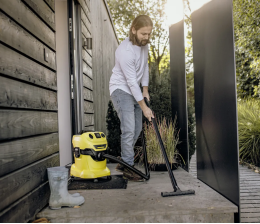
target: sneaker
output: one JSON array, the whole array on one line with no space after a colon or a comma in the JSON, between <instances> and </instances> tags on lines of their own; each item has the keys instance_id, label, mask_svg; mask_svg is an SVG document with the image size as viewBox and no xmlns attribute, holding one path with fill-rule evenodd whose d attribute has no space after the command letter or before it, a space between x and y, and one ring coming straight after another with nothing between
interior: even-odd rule
<instances>
[{"instance_id":1,"label":"sneaker","mask_svg":"<svg viewBox=\"0 0 260 224\"><path fill-rule=\"evenodd\" d=\"M123 177L124 179L128 179L130 181L134 181L141 182L145 180L140 176L131 170L127 168L125 168L123 173Z\"/></svg>"},{"instance_id":2,"label":"sneaker","mask_svg":"<svg viewBox=\"0 0 260 224\"><path fill-rule=\"evenodd\" d=\"M117 170L115 171L122 172L123 174L124 170L124 166L122 164L118 163L115 169ZM121 157L117 157L117 159L122 160Z\"/></svg>"}]
</instances>

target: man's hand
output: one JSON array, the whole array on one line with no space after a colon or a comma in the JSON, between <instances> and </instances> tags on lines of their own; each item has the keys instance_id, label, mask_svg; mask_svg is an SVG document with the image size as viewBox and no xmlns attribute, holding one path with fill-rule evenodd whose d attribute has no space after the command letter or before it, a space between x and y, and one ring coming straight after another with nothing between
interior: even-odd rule
<instances>
[{"instance_id":1,"label":"man's hand","mask_svg":"<svg viewBox=\"0 0 260 224\"><path fill-rule=\"evenodd\" d=\"M155 117L154 116L152 110L146 106L146 107L143 111L145 117L151 122L152 120L150 119Z\"/></svg>"},{"instance_id":2,"label":"man's hand","mask_svg":"<svg viewBox=\"0 0 260 224\"><path fill-rule=\"evenodd\" d=\"M145 117L151 122L152 120L150 119L155 117L154 116L152 110L148 107L147 106L144 100L144 99L140 101L138 101L138 103L140 106L143 112Z\"/></svg>"},{"instance_id":3,"label":"man's hand","mask_svg":"<svg viewBox=\"0 0 260 224\"><path fill-rule=\"evenodd\" d=\"M143 89L143 97L145 98L146 97L149 102L150 100L150 99L148 91L148 86L144 86Z\"/></svg>"}]
</instances>

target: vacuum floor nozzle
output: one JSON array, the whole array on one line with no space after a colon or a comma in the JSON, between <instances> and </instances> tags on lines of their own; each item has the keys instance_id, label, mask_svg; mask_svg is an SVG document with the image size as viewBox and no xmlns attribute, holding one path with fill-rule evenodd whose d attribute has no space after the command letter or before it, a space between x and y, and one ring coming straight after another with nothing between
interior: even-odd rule
<instances>
[{"instance_id":1,"label":"vacuum floor nozzle","mask_svg":"<svg viewBox=\"0 0 260 224\"><path fill-rule=\"evenodd\" d=\"M177 191L173 192L161 192L161 196L164 197L174 196L187 195L191 195L195 194L195 191L193 190L181 191L179 188Z\"/></svg>"}]
</instances>

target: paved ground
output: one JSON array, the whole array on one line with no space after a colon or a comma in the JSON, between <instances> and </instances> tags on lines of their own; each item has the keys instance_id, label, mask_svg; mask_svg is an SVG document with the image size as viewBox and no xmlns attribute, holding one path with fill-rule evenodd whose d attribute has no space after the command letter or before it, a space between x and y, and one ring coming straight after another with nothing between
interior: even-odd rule
<instances>
[{"instance_id":1,"label":"paved ground","mask_svg":"<svg viewBox=\"0 0 260 224\"><path fill-rule=\"evenodd\" d=\"M240 176L240 194L241 216L241 222L246 223L260 223L260 175L259 173L255 173L252 169L248 169L247 166L243 166L241 165L239 166ZM194 176L195 177L197 177L196 155L195 153L192 157L190 164L190 174Z\"/></svg>"},{"instance_id":2,"label":"paved ground","mask_svg":"<svg viewBox=\"0 0 260 224\"><path fill-rule=\"evenodd\" d=\"M85 197L85 203L79 208L63 208L59 210L51 210L47 207L36 216L39 218L44 217L53 222L63 223L64 222L74 222L78 223L83 222L169 222L187 222L191 223L206 222L212 222L216 223L223 222L233 222L234 213L237 212L237 207L213 190L195 178L185 171L180 168L174 171L177 182L181 190L193 189L197 193L194 195L161 198L161 192L167 191L168 192L173 191L173 189L167 172L152 172L150 181L144 182L129 182L127 189L101 190L83 190L77 191ZM114 168L116 164L109 164L109 168L114 172Z\"/></svg>"}]
</instances>

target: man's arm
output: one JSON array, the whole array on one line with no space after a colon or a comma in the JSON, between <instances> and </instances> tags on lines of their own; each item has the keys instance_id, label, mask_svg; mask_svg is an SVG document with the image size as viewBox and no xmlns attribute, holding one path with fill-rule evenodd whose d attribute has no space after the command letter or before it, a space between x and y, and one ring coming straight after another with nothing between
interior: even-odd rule
<instances>
[{"instance_id":1,"label":"man's arm","mask_svg":"<svg viewBox=\"0 0 260 224\"><path fill-rule=\"evenodd\" d=\"M143 98L142 93L137 81L137 77L135 67L135 57L133 53L129 51L123 57L119 59L121 69L126 79L128 85L133 95L137 102L144 99Z\"/></svg>"}]
</instances>

